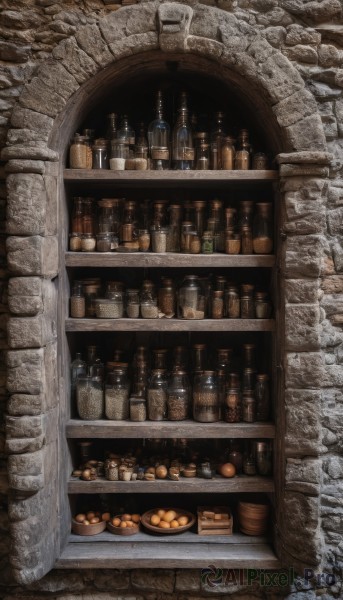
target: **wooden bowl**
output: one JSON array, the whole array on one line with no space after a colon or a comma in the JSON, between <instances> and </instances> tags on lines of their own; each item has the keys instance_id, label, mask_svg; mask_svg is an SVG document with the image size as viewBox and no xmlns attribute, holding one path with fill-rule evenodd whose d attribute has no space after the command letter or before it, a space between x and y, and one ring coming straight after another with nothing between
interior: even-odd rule
<instances>
[{"instance_id":1,"label":"wooden bowl","mask_svg":"<svg viewBox=\"0 0 343 600\"><path fill-rule=\"evenodd\" d=\"M151 516L161 509L157 508L148 511L141 516L141 522L145 528L155 533L160 534L166 534L168 535L181 533L189 529L193 526L196 521L196 517L191 513L187 511L173 508L168 508L162 509L167 511L170 510L174 510L180 516L188 516L189 520L188 524L177 528L170 528L166 529L160 528L156 526L151 525L150 520Z\"/></svg>"},{"instance_id":2,"label":"wooden bowl","mask_svg":"<svg viewBox=\"0 0 343 600\"><path fill-rule=\"evenodd\" d=\"M93 524L85 525L76 521L72 518L72 532L78 535L89 536L95 535L100 533L104 531L106 527L106 521L100 521L99 523Z\"/></svg>"},{"instance_id":3,"label":"wooden bowl","mask_svg":"<svg viewBox=\"0 0 343 600\"><path fill-rule=\"evenodd\" d=\"M138 533L140 528L138 524L133 525L135 526L129 528L125 527L126 528L118 527L114 526L109 520L106 525L108 530L111 533L117 535L127 536L131 536ZM121 518L121 515L115 515L115 517Z\"/></svg>"}]
</instances>

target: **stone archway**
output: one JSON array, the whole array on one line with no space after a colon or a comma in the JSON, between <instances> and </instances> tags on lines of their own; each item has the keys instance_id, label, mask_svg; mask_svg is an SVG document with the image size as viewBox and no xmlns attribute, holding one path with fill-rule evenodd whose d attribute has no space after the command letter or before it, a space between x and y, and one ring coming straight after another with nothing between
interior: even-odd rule
<instances>
[{"instance_id":1,"label":"stone archway","mask_svg":"<svg viewBox=\"0 0 343 600\"><path fill-rule=\"evenodd\" d=\"M285 477L279 491L277 544L280 557L284 563L315 565L321 561L319 522L320 427L318 406L325 375L320 350L319 328L318 283L323 252L324 204L326 194L329 157L317 107L298 72L283 55L268 44L254 28L230 14L206 6L149 2L124 8L96 24L83 27L77 34L56 47L50 60L43 64L25 88L12 114L12 124L3 158L8 160L8 263L12 273L9 289L9 304L12 315L9 321L8 389L11 394L7 424L7 449L9 453L10 513L13 546L11 561L18 581L26 583L43 576L54 564L65 536L59 521L64 509L55 505L59 485L57 468L51 477L58 448L58 382L56 378L58 317L55 278L59 275L58 220L58 191L66 139L83 110L87 109L98 82L109 80L145 59L154 61L154 53L192 56L196 68L196 59L211 61L222 77L236 86L249 102L255 102L278 151L281 177L283 254L280 267L284 276L285 310L285 351L284 362L286 395L285 443L280 439L280 456L288 458ZM299 402L303 408L299 419Z\"/></svg>"}]
</instances>

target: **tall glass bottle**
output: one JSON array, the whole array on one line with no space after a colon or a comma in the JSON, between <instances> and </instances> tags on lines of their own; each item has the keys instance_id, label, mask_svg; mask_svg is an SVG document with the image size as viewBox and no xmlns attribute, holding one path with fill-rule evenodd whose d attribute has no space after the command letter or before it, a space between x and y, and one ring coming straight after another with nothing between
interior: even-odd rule
<instances>
[{"instance_id":1,"label":"tall glass bottle","mask_svg":"<svg viewBox=\"0 0 343 600\"><path fill-rule=\"evenodd\" d=\"M86 376L87 372L87 366L86 362L82 360L81 353L76 353L74 361L72 361L71 366L71 396L73 401L76 396L76 390L77 380L79 376Z\"/></svg>"},{"instance_id":2,"label":"tall glass bottle","mask_svg":"<svg viewBox=\"0 0 343 600\"><path fill-rule=\"evenodd\" d=\"M117 132L117 140L123 143L129 148L130 154L134 155L133 154L135 143L135 133L134 129L130 126L127 114L122 116L121 125Z\"/></svg>"},{"instance_id":3,"label":"tall glass bottle","mask_svg":"<svg viewBox=\"0 0 343 600\"><path fill-rule=\"evenodd\" d=\"M180 109L179 107L177 120L173 132L172 150L173 154L173 165L174 169L185 170L189 170L193 168L194 158L195 153L193 145L193 136L191 127L188 119L187 96L184 91L181 96Z\"/></svg>"},{"instance_id":4,"label":"tall glass bottle","mask_svg":"<svg viewBox=\"0 0 343 600\"><path fill-rule=\"evenodd\" d=\"M219 111L215 113L215 118L213 127L211 133L211 168L214 170L222 168L222 157L221 153L224 140L225 136L224 127L224 120L225 116L223 112Z\"/></svg>"},{"instance_id":5,"label":"tall glass bottle","mask_svg":"<svg viewBox=\"0 0 343 600\"><path fill-rule=\"evenodd\" d=\"M239 132L238 142L239 146L235 156L235 170L249 170L251 165L250 155L251 151L251 146L249 142L249 135L248 130L244 129Z\"/></svg>"},{"instance_id":6,"label":"tall glass bottle","mask_svg":"<svg viewBox=\"0 0 343 600\"><path fill-rule=\"evenodd\" d=\"M148 131L148 141L153 170L164 170L169 169L170 163L170 128L168 123L164 120L163 109L163 102L162 93L159 89L157 93L156 106L156 118L149 124Z\"/></svg>"}]
</instances>

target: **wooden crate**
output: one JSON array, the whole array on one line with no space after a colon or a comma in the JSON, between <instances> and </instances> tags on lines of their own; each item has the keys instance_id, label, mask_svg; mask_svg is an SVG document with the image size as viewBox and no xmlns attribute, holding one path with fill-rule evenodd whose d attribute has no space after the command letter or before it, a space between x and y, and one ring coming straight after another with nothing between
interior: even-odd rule
<instances>
[{"instance_id":1,"label":"wooden crate","mask_svg":"<svg viewBox=\"0 0 343 600\"><path fill-rule=\"evenodd\" d=\"M197 511L198 523L198 535L232 535L233 527L233 518L229 507L225 506L215 506L213 507L198 507Z\"/></svg>"}]
</instances>

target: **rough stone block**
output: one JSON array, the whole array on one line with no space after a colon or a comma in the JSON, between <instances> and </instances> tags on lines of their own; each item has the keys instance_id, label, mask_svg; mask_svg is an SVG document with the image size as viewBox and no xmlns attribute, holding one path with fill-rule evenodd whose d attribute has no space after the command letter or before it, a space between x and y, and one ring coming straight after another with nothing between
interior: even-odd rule
<instances>
[{"instance_id":1,"label":"rough stone block","mask_svg":"<svg viewBox=\"0 0 343 600\"><path fill-rule=\"evenodd\" d=\"M340 207L333 210L328 211L327 217L329 233L332 235L341 235L343 231L343 207Z\"/></svg>"},{"instance_id":2,"label":"rough stone block","mask_svg":"<svg viewBox=\"0 0 343 600\"><path fill-rule=\"evenodd\" d=\"M319 524L319 500L296 492L285 492L283 504L283 525L285 549L292 555L307 565L315 565L319 563L321 556L321 540ZM303 535L306 530L306 536Z\"/></svg>"},{"instance_id":3,"label":"rough stone block","mask_svg":"<svg viewBox=\"0 0 343 600\"><path fill-rule=\"evenodd\" d=\"M334 275L321 280L321 289L327 294L342 294L343 292L343 276L341 275Z\"/></svg>"},{"instance_id":4,"label":"rough stone block","mask_svg":"<svg viewBox=\"0 0 343 600\"><path fill-rule=\"evenodd\" d=\"M41 434L41 436L34 438L11 439L7 439L5 445L5 451L9 454L22 454L36 452L42 449L45 444L45 436Z\"/></svg>"},{"instance_id":5,"label":"rough stone block","mask_svg":"<svg viewBox=\"0 0 343 600\"><path fill-rule=\"evenodd\" d=\"M319 280L289 279L285 281L285 294L286 302L290 304L300 303L301 304L315 304L318 302L319 292Z\"/></svg>"},{"instance_id":6,"label":"rough stone block","mask_svg":"<svg viewBox=\"0 0 343 600\"><path fill-rule=\"evenodd\" d=\"M319 306L308 304L304 305L296 304L287 304L285 312L286 350L298 352L316 350L320 348L320 332L319 323L320 315Z\"/></svg>"},{"instance_id":7,"label":"rough stone block","mask_svg":"<svg viewBox=\"0 0 343 600\"><path fill-rule=\"evenodd\" d=\"M50 236L43 238L39 236L21 237L12 236L8 238L7 242L8 260L8 267L11 272L20 275L40 275L52 278L56 276L58 272L58 241L56 237Z\"/></svg>"},{"instance_id":8,"label":"rough stone block","mask_svg":"<svg viewBox=\"0 0 343 600\"><path fill-rule=\"evenodd\" d=\"M309 151L298 151L300 152L286 153L281 153L276 156L276 160L278 164L302 164L329 165L332 156L329 152ZM321 184L321 190L324 184L325 183L318 181L319 184ZM306 186L304 189L306 190Z\"/></svg>"},{"instance_id":9,"label":"rough stone block","mask_svg":"<svg viewBox=\"0 0 343 600\"><path fill-rule=\"evenodd\" d=\"M290 353L286 354L285 368L286 370L286 387L289 388L299 389L304 388L312 389L321 387L325 378L325 370L322 357L320 353L310 352L305 352L301 353Z\"/></svg>"},{"instance_id":10,"label":"rough stone block","mask_svg":"<svg viewBox=\"0 0 343 600\"><path fill-rule=\"evenodd\" d=\"M320 44L321 40L321 35L314 29L307 27L306 28L299 24L291 24L287 29L286 44L291 45L304 44L309 45L311 44L316 45Z\"/></svg>"},{"instance_id":11,"label":"rough stone block","mask_svg":"<svg viewBox=\"0 0 343 600\"><path fill-rule=\"evenodd\" d=\"M11 234L28 235L44 234L46 215L46 207L47 201L43 178L40 174L12 174L7 177L8 204L7 205L7 233Z\"/></svg>"},{"instance_id":12,"label":"rough stone block","mask_svg":"<svg viewBox=\"0 0 343 600\"><path fill-rule=\"evenodd\" d=\"M281 127L288 127L315 113L317 109L316 103L311 93L307 89L302 89L287 97L281 99L278 103L273 106L273 110L276 116L278 122Z\"/></svg>"},{"instance_id":13,"label":"rough stone block","mask_svg":"<svg viewBox=\"0 0 343 600\"><path fill-rule=\"evenodd\" d=\"M314 390L287 390L285 393L286 415L286 425L285 446L286 454L290 456L318 456L321 446L320 442L321 436L320 410L321 406L321 392Z\"/></svg>"},{"instance_id":14,"label":"rough stone block","mask_svg":"<svg viewBox=\"0 0 343 600\"><path fill-rule=\"evenodd\" d=\"M32 110L24 108L18 104L16 104L12 112L11 118L11 122L14 127L18 128L27 129L35 132L36 135L40 135L44 136L44 140L48 138L52 128L54 122L52 118L48 116Z\"/></svg>"},{"instance_id":15,"label":"rough stone block","mask_svg":"<svg viewBox=\"0 0 343 600\"><path fill-rule=\"evenodd\" d=\"M10 455L8 458L8 468L10 480L12 475L27 476L28 478L31 476L38 476L43 475L44 471L44 450L39 451L22 455Z\"/></svg>"},{"instance_id":16,"label":"rough stone block","mask_svg":"<svg viewBox=\"0 0 343 600\"><path fill-rule=\"evenodd\" d=\"M76 80L80 84L88 80L97 72L99 68L96 62L79 47L74 37L64 40L54 48L52 55L55 59L59 61Z\"/></svg>"},{"instance_id":17,"label":"rough stone block","mask_svg":"<svg viewBox=\"0 0 343 600\"><path fill-rule=\"evenodd\" d=\"M192 569L194 570L182 570L176 570L175 592L198 592L201 588L200 578L200 574L198 570Z\"/></svg>"},{"instance_id":18,"label":"rough stone block","mask_svg":"<svg viewBox=\"0 0 343 600\"><path fill-rule=\"evenodd\" d=\"M46 142L37 142L33 143L31 142L27 144L23 144L9 145L2 150L1 155L2 160L22 159L25 160L43 160L50 161L48 160L57 161L58 159L58 154L54 151L47 147Z\"/></svg>"},{"instance_id":19,"label":"rough stone block","mask_svg":"<svg viewBox=\"0 0 343 600\"><path fill-rule=\"evenodd\" d=\"M318 114L313 114L285 128L285 132L290 143L295 150L310 150L316 147L316 150L325 151L327 147L326 142L325 135L324 135L322 122Z\"/></svg>"},{"instance_id":20,"label":"rough stone block","mask_svg":"<svg viewBox=\"0 0 343 600\"><path fill-rule=\"evenodd\" d=\"M9 508L8 512L11 522L23 521L29 518L40 518L42 511L42 506L53 507L56 503L56 492L58 485L56 477L55 478L51 477L44 487L45 488L32 495L25 497L13 491L10 491L9 496Z\"/></svg>"},{"instance_id":21,"label":"rough stone block","mask_svg":"<svg viewBox=\"0 0 343 600\"><path fill-rule=\"evenodd\" d=\"M194 5L194 9L189 31L190 35L214 40L226 42L226 38L238 36L241 37L241 32L239 28L240 23L235 16L224 12L212 6L206 6L203 4ZM244 45L244 39L242 41L245 49L249 43L249 38L248 35Z\"/></svg>"},{"instance_id":22,"label":"rough stone block","mask_svg":"<svg viewBox=\"0 0 343 600\"><path fill-rule=\"evenodd\" d=\"M112 54L116 60L141 52L156 49L158 48L158 37L157 33L153 32L138 34L125 38L121 41L113 44L110 46Z\"/></svg>"},{"instance_id":23,"label":"rough stone block","mask_svg":"<svg viewBox=\"0 0 343 600\"><path fill-rule=\"evenodd\" d=\"M138 589L163 593L174 593L175 575L173 571L159 569L155 570L147 569L146 570L140 569L134 569L131 574L131 584L134 589Z\"/></svg>"},{"instance_id":24,"label":"rough stone block","mask_svg":"<svg viewBox=\"0 0 343 600\"><path fill-rule=\"evenodd\" d=\"M83 50L102 68L113 62L113 57L99 29L98 25L92 24L81 28L80 30L76 32L75 37L79 46Z\"/></svg>"},{"instance_id":25,"label":"rough stone block","mask_svg":"<svg viewBox=\"0 0 343 600\"><path fill-rule=\"evenodd\" d=\"M43 373L44 349L37 349L35 350L25 350L9 351L7 354L7 365L8 369L7 386L9 393L39 394L44 391Z\"/></svg>"},{"instance_id":26,"label":"rough stone block","mask_svg":"<svg viewBox=\"0 0 343 600\"><path fill-rule=\"evenodd\" d=\"M321 178L299 177L288 178L281 182L281 188L283 192L293 192L296 198L310 200L314 201L326 197L329 187L328 182ZM305 155L305 152L297 152L299 153L294 153L296 157L300 155ZM328 153L319 153L323 156L332 156ZM286 155L278 155L281 156L288 156Z\"/></svg>"},{"instance_id":27,"label":"rough stone block","mask_svg":"<svg viewBox=\"0 0 343 600\"><path fill-rule=\"evenodd\" d=\"M8 291L8 303L10 311L14 314L29 315L35 315L43 311L42 280L37 277L14 277L9 280Z\"/></svg>"},{"instance_id":28,"label":"rough stone block","mask_svg":"<svg viewBox=\"0 0 343 600\"><path fill-rule=\"evenodd\" d=\"M292 61L300 63L311 64L317 64L318 60L317 52L315 48L301 44L295 45L289 48L284 48L283 51L284 55L288 57Z\"/></svg>"},{"instance_id":29,"label":"rough stone block","mask_svg":"<svg viewBox=\"0 0 343 600\"><path fill-rule=\"evenodd\" d=\"M44 410L44 395L15 394L9 398L7 407L7 411L9 415L17 416L28 415L40 415Z\"/></svg>"},{"instance_id":30,"label":"rough stone block","mask_svg":"<svg viewBox=\"0 0 343 600\"><path fill-rule=\"evenodd\" d=\"M285 274L287 278L317 278L320 274L322 254L322 238L316 235L312 235L288 237L285 243L286 248L285 269Z\"/></svg>"},{"instance_id":31,"label":"rough stone block","mask_svg":"<svg viewBox=\"0 0 343 600\"><path fill-rule=\"evenodd\" d=\"M192 36L188 36L187 41L187 46L188 50L196 54L208 56L215 58L219 58L223 53L224 45L216 41L212 40L204 40L203 38Z\"/></svg>"},{"instance_id":32,"label":"rough stone block","mask_svg":"<svg viewBox=\"0 0 343 600\"><path fill-rule=\"evenodd\" d=\"M60 570L53 570L46 575L40 580L35 582L30 585L30 591L37 591L46 594L54 594L64 592L69 592L76 593L84 591L85 585L81 571L74 571L64 570L62 578ZM113 589L120 591L120 580L115 577L116 571L114 571L112 581L108 581L109 586L112 586ZM125 579L125 575L123 572L120 576ZM82 600L84 595L76 597ZM96 577L99 571L95 571ZM61 598L65 599L65 594ZM106 589L112 589L110 587Z\"/></svg>"},{"instance_id":33,"label":"rough stone block","mask_svg":"<svg viewBox=\"0 0 343 600\"><path fill-rule=\"evenodd\" d=\"M6 173L30 173L43 174L45 171L45 164L42 160L18 159L12 159L7 162L5 167Z\"/></svg>"},{"instance_id":34,"label":"rough stone block","mask_svg":"<svg viewBox=\"0 0 343 600\"><path fill-rule=\"evenodd\" d=\"M47 535L42 535L39 543L31 547L26 544L21 544L17 543L13 548L10 558L10 563L14 570L14 576L17 582L24 585L27 585L41 578L53 567L58 551L58 536L52 536L50 530Z\"/></svg>"},{"instance_id":35,"label":"rough stone block","mask_svg":"<svg viewBox=\"0 0 343 600\"><path fill-rule=\"evenodd\" d=\"M41 436L45 432L45 427L42 416L24 416L18 417L8 416L6 419L6 436L10 438L33 438Z\"/></svg>"},{"instance_id":36,"label":"rough stone block","mask_svg":"<svg viewBox=\"0 0 343 600\"><path fill-rule=\"evenodd\" d=\"M284 231L288 233L301 235L323 233L326 228L326 213L324 203L320 197L312 201L305 199L301 199L301 194L294 192L286 192L284 202L287 222L284 225Z\"/></svg>"},{"instance_id":37,"label":"rough stone block","mask_svg":"<svg viewBox=\"0 0 343 600\"><path fill-rule=\"evenodd\" d=\"M282 164L280 167L280 175L282 178L293 177L318 177L327 178L329 175L329 168L320 166L312 165L293 165Z\"/></svg>"},{"instance_id":38,"label":"rough stone block","mask_svg":"<svg viewBox=\"0 0 343 600\"><path fill-rule=\"evenodd\" d=\"M56 321L50 319L46 314L33 317L24 318L14 317L10 318L8 322L8 343L10 348L37 348L45 346L47 343L56 338Z\"/></svg>"},{"instance_id":39,"label":"rough stone block","mask_svg":"<svg viewBox=\"0 0 343 600\"><path fill-rule=\"evenodd\" d=\"M343 370L341 365L326 365L325 370L325 377L323 380L323 385L326 387L339 387L343 386Z\"/></svg>"},{"instance_id":40,"label":"rough stone block","mask_svg":"<svg viewBox=\"0 0 343 600\"><path fill-rule=\"evenodd\" d=\"M130 585L130 581L129 572L120 570L110 569L102 569L94 571L94 580L93 584L96 589L100 591L105 591L110 589L114 589L120 591L128 590ZM69 591L68 587L65 589Z\"/></svg>"},{"instance_id":41,"label":"rough stone block","mask_svg":"<svg viewBox=\"0 0 343 600\"><path fill-rule=\"evenodd\" d=\"M322 464L320 459L298 459L290 458L287 459L286 472L286 490L299 492L315 496L319 495L320 489Z\"/></svg>"},{"instance_id":42,"label":"rough stone block","mask_svg":"<svg viewBox=\"0 0 343 600\"><path fill-rule=\"evenodd\" d=\"M79 86L76 80L61 64L54 62L47 65L42 65L37 72L37 76L32 79L30 83L26 85L20 97L20 103L23 107L54 117L62 110L70 96L77 90Z\"/></svg>"},{"instance_id":43,"label":"rough stone block","mask_svg":"<svg viewBox=\"0 0 343 600\"><path fill-rule=\"evenodd\" d=\"M280 5L287 11L296 16L316 23L327 22L340 15L342 9L339 0L314 0L307 2L302 2L298 0L280 0Z\"/></svg>"}]
</instances>

